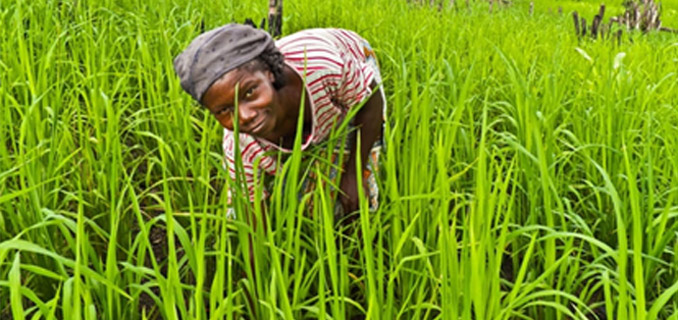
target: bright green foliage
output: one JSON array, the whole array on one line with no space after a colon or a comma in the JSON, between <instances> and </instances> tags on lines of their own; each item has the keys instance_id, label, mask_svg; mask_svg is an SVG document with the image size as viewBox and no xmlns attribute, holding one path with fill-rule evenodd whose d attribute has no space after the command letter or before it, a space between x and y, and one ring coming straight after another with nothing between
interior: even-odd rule
<instances>
[{"instance_id":1,"label":"bright green foliage","mask_svg":"<svg viewBox=\"0 0 678 320\"><path fill-rule=\"evenodd\" d=\"M233 192L237 219L226 219L226 185L234 185L222 167L221 130L216 121L181 90L171 59L204 29L250 16L258 22L266 12L267 1L0 1L0 318L57 319L352 319L585 319L605 315L610 319L678 319L678 93L678 37L665 33L625 34L621 41L576 39L568 10L561 17L538 6L530 17L525 0L489 14L487 2L456 0L457 8L433 8L390 0L284 0L284 35L305 28L331 26L355 30L371 42L380 60L389 109L380 174L381 208L369 213L366 201L350 227L334 223L331 186L323 183L314 193L298 197L296 177L313 171L324 182L328 171L327 158L317 150L295 152L282 163L265 207L250 207L239 188ZM676 10L676 2L665 1L664 10ZM256 215L256 227L245 212Z\"/></svg>"}]
</instances>

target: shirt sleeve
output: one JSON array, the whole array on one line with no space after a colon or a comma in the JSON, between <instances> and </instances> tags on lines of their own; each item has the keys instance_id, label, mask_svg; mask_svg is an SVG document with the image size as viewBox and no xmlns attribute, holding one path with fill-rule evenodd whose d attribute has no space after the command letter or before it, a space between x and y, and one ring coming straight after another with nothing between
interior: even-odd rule
<instances>
[{"instance_id":1,"label":"shirt sleeve","mask_svg":"<svg viewBox=\"0 0 678 320\"><path fill-rule=\"evenodd\" d=\"M224 129L223 145L224 157L224 166L228 171L233 184L236 180L236 157L239 156L242 160L244 181L243 182L244 191L247 195L250 202L254 202L256 189L255 180L255 173L261 175L262 171L274 175L276 167L275 160L273 157L265 155L266 149L253 137L247 134L240 133L239 138L239 143L240 153L236 155L235 144L235 135L231 130ZM227 193L229 205L231 203L233 190L230 185ZM264 199L269 196L268 192L264 187L263 194ZM260 160L257 164L257 159L262 159Z\"/></svg>"}]
</instances>

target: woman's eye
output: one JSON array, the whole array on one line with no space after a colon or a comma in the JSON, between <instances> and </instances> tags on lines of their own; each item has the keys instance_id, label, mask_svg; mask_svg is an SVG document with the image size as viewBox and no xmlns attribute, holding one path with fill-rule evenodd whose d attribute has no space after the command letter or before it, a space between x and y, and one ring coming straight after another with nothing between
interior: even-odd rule
<instances>
[{"instance_id":1,"label":"woman's eye","mask_svg":"<svg viewBox=\"0 0 678 320\"><path fill-rule=\"evenodd\" d=\"M245 97L248 98L252 96L254 91L254 88L251 88L247 90L245 94Z\"/></svg>"}]
</instances>

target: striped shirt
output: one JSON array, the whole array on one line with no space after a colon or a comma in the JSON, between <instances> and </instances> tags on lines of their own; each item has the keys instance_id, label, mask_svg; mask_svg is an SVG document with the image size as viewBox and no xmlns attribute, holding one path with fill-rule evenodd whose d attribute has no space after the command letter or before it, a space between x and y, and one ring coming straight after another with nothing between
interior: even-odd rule
<instances>
[{"instance_id":1,"label":"striped shirt","mask_svg":"<svg viewBox=\"0 0 678 320\"><path fill-rule=\"evenodd\" d=\"M354 32L340 29L309 29L285 37L277 41L276 45L284 56L286 64L294 70L304 80L311 105L312 115L312 124L311 133L303 143L302 150L313 144L321 143L327 138L333 127L341 122L350 108L359 104L372 94L370 85L379 71L375 69L376 64L367 62L367 57L374 55L366 41ZM247 190L250 201L254 201L254 183L255 165L258 161L259 172L263 171L269 174L275 174L278 166L275 156L263 153L270 151L290 152L290 151L266 140L257 138L240 132L239 137L240 156L242 160ZM235 182L235 137L232 131L224 129L223 146L225 157L225 165L228 169L231 177ZM264 196L269 196L265 189Z\"/></svg>"}]
</instances>

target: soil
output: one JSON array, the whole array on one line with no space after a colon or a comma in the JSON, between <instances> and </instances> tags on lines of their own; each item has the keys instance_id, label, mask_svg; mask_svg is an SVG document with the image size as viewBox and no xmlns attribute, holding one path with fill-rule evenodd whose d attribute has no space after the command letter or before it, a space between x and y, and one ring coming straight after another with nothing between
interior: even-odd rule
<instances>
[{"instance_id":1,"label":"soil","mask_svg":"<svg viewBox=\"0 0 678 320\"><path fill-rule=\"evenodd\" d=\"M0 320L8 320L12 319L11 312L10 314L10 309L7 307L1 310L0 311Z\"/></svg>"},{"instance_id":2,"label":"soil","mask_svg":"<svg viewBox=\"0 0 678 320\"><path fill-rule=\"evenodd\" d=\"M149 241L151 245L151 249L155 257L157 264L161 266L161 272L166 275L166 266L164 263L167 257L167 238L166 231L155 225L151 227L149 234ZM139 297L138 310L140 315L143 311L148 317L148 319L156 319L160 317L158 310L155 309L156 305L154 300L147 293L143 292ZM161 290L157 287L152 287L151 290L153 294L159 296ZM152 263L147 260L144 264L147 268L152 268Z\"/></svg>"},{"instance_id":3,"label":"soil","mask_svg":"<svg viewBox=\"0 0 678 320\"><path fill-rule=\"evenodd\" d=\"M168 244L168 239L166 230L163 225L156 224L151 227L149 234L149 240L153 254L163 276L167 276ZM147 319L161 319L161 315L154 300L149 294L142 292L139 297L138 313L146 312ZM205 258L208 260L205 265L206 269L205 286L204 290L208 292L215 272L214 267L214 258ZM176 259L180 261L185 253L182 245L178 238L175 236ZM188 269L186 277L180 280L185 284L192 285L196 283L194 274ZM189 308L188 304L190 299L191 292L187 290L183 292L187 310ZM157 286L150 289L155 296L160 296L160 290ZM152 264L149 259L144 262L145 267L152 268ZM208 297L206 296L205 307L210 306L207 301ZM212 240L208 239L207 247L211 241ZM209 310L206 311L209 316Z\"/></svg>"}]
</instances>

